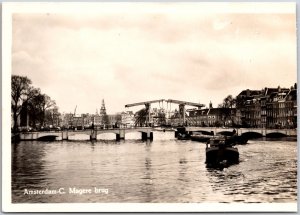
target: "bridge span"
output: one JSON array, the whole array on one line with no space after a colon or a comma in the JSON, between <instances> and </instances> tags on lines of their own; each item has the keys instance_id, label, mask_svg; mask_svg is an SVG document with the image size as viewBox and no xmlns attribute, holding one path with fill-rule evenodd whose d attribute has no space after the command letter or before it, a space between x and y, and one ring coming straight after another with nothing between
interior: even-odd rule
<instances>
[{"instance_id":1,"label":"bridge span","mask_svg":"<svg viewBox=\"0 0 300 215\"><path fill-rule=\"evenodd\" d=\"M18 135L20 135L20 140L40 140L44 138L51 138L51 137L63 140L68 140L70 136L81 134L89 135L90 136L90 140L97 140L98 136L102 134L107 133L111 133L116 134L116 140L118 140L125 139L125 135L128 133L136 132L140 132L142 140L153 140L153 128L149 127L139 127L135 128L122 128L114 129L92 130L79 130L75 131L71 130L55 131L50 131L28 132L22 132Z\"/></svg>"},{"instance_id":2,"label":"bridge span","mask_svg":"<svg viewBox=\"0 0 300 215\"><path fill-rule=\"evenodd\" d=\"M71 130L55 131L50 131L28 132L22 132L19 134L20 140L39 140L44 138L51 137L63 140L68 140L70 136L72 136L80 134L84 134L89 136L91 140L97 140L102 134L107 133L112 133L116 135L116 140L125 139L126 134L134 132L141 132L141 140L153 140L153 133L154 129L151 127L137 127L135 128L120 128L116 129L86 130L79 130L75 131ZM288 136L297 137L297 129L276 129L254 128L235 128L237 134L242 136L249 137L263 137L284 136ZM234 128L200 127L186 127L186 131L191 132L199 131L213 132L213 134L230 135L233 133Z\"/></svg>"},{"instance_id":3,"label":"bridge span","mask_svg":"<svg viewBox=\"0 0 300 215\"><path fill-rule=\"evenodd\" d=\"M238 135L247 136L265 137L280 136L297 136L297 129L276 129L256 128L231 128L213 127L186 127L186 131L190 132L197 131L201 131L212 132L215 134L225 134L223 135L229 134L233 132L233 129L235 129Z\"/></svg>"}]
</instances>

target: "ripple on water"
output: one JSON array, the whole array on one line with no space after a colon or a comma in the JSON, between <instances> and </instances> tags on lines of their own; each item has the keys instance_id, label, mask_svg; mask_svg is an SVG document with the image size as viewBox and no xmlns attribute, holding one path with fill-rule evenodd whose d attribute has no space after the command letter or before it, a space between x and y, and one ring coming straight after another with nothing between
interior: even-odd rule
<instances>
[{"instance_id":1,"label":"ripple on water","mask_svg":"<svg viewBox=\"0 0 300 215\"><path fill-rule=\"evenodd\" d=\"M38 141L30 142L22 142L12 147L12 196L13 202L128 202L163 202L167 203L186 202L204 203L213 202L227 203L236 202L258 203L277 202L297 202L297 154L295 150L297 146L296 142L287 144L279 141L274 142L258 141L250 141L246 146L238 146L241 159L240 163L221 170L205 168L205 145L189 141L179 141L167 134L167 137L161 132L152 143L139 141L140 133L135 139L118 142L111 140L103 140L92 143L88 141L68 141L43 143ZM24 196L22 191L26 188L41 189L47 187L94 187L94 185L109 189L109 195L84 195L46 196L38 195Z\"/></svg>"}]
</instances>

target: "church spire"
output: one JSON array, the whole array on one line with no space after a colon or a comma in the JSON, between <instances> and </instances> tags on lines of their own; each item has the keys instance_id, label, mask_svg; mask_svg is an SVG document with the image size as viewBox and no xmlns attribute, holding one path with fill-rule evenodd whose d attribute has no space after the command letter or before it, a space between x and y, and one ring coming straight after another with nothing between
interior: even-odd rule
<instances>
[{"instance_id":1,"label":"church spire","mask_svg":"<svg viewBox=\"0 0 300 215\"><path fill-rule=\"evenodd\" d=\"M102 104L100 110L100 116L102 116L106 115L106 111L104 99L102 99Z\"/></svg>"}]
</instances>

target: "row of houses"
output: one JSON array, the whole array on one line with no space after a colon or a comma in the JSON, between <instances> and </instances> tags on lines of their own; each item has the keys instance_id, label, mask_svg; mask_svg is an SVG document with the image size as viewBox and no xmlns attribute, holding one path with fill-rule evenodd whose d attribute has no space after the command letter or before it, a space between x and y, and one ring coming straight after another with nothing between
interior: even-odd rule
<instances>
[{"instance_id":1,"label":"row of houses","mask_svg":"<svg viewBox=\"0 0 300 215\"><path fill-rule=\"evenodd\" d=\"M212 103L209 103L209 108L201 109L188 109L186 115L184 124L186 125L193 126L208 126L210 127L215 126L219 127L220 126L230 126L234 124L237 120L236 119L236 110L234 107L233 109L227 108L214 108L212 107ZM170 126L175 126L182 125L183 121L182 116L181 118L180 114L175 112L175 114L168 119L168 124L172 125Z\"/></svg>"},{"instance_id":2,"label":"row of houses","mask_svg":"<svg viewBox=\"0 0 300 215\"><path fill-rule=\"evenodd\" d=\"M112 114L97 114L99 113L93 114L85 114L75 115L71 113L63 114L62 117L62 126L65 127L78 127L78 126L87 128L88 127L94 126L103 127L131 127L135 126L136 119L135 114L131 111L125 111L120 113ZM166 119L162 119L164 115L164 111L163 109L153 108L150 115L150 121L151 125L157 126L166 121L164 120Z\"/></svg>"},{"instance_id":3,"label":"row of houses","mask_svg":"<svg viewBox=\"0 0 300 215\"><path fill-rule=\"evenodd\" d=\"M62 115L62 122L61 126L66 127L84 127L86 128L94 126L101 127L129 127L134 125L134 115L132 111L127 111L129 112L124 112L113 114L107 114L103 115L95 114L89 114L89 113L77 115L67 113Z\"/></svg>"},{"instance_id":4,"label":"row of houses","mask_svg":"<svg viewBox=\"0 0 300 215\"><path fill-rule=\"evenodd\" d=\"M175 110L173 114L167 117L164 109L160 108L156 108L152 109L149 120L150 124L155 126L164 125L178 126L183 124L193 126L223 126L269 128L297 128L297 84L289 88L265 88L261 90L244 90L237 95L233 108L224 107L214 108L211 102L208 108L200 109L188 109L185 116L185 122L183 122L183 118L179 112ZM135 126L135 114L131 111L127 111L114 114L107 114L103 100L100 114L90 114L82 114L78 115L70 113L58 115L49 121L52 126L69 127L89 127L93 126L108 127L131 127ZM28 125L28 113L25 118L19 117L24 125ZM19 125L23 124L20 122Z\"/></svg>"},{"instance_id":5,"label":"row of houses","mask_svg":"<svg viewBox=\"0 0 300 215\"><path fill-rule=\"evenodd\" d=\"M261 90L244 90L237 95L233 108L225 108L223 107L213 108L212 103L210 103L208 108L200 109L189 109L187 110L184 124L192 126L224 126L266 128L297 128L297 84L289 88L283 88L279 87L275 88L265 88ZM174 126L183 125L183 117L179 115L179 111L175 111L170 117L166 117L163 109L154 109L151 111L150 120L151 125L159 125L164 124ZM107 115L108 119L108 126L112 126L131 127L135 125L135 116L132 110L111 115ZM82 125L87 126L92 124L97 125L103 125L103 116L99 115L94 115L84 114L79 117L71 117L71 122L67 120L69 125L81 122ZM162 115L166 118L162 119Z\"/></svg>"},{"instance_id":6,"label":"row of houses","mask_svg":"<svg viewBox=\"0 0 300 215\"><path fill-rule=\"evenodd\" d=\"M237 104L236 108L239 113L238 122L240 124L247 127L277 128L293 128L297 127L297 84L289 88L265 88L261 91L253 90L245 90L240 93L237 97Z\"/></svg>"},{"instance_id":7,"label":"row of houses","mask_svg":"<svg viewBox=\"0 0 300 215\"><path fill-rule=\"evenodd\" d=\"M244 127L267 128L297 128L297 83L295 85L289 88L283 88L279 87L275 88L265 88L261 90L244 90L236 96L234 107L230 108L218 107L220 108L213 108L211 103L209 104L209 108L201 109L191 109L187 111L184 124L194 126L227 126ZM180 113L176 113L167 121L173 126L182 125L183 121L183 117L178 114Z\"/></svg>"}]
</instances>

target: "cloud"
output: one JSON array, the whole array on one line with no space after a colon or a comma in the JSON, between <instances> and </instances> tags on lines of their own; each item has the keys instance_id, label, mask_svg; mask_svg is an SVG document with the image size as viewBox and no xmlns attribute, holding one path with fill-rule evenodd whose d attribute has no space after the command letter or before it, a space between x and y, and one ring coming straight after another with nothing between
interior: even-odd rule
<instances>
[{"instance_id":1,"label":"cloud","mask_svg":"<svg viewBox=\"0 0 300 215\"><path fill-rule=\"evenodd\" d=\"M245 88L261 89L266 86L272 87L280 85L288 87L296 81L296 31L295 14L204 14L186 11L179 13L118 13L90 14L79 16L72 14L13 14L12 74L26 75L32 80L34 85L39 87L56 101L62 111L73 111L74 107L78 104L78 111L94 113L95 109L100 107L102 98L106 99L107 108L110 113L122 110L127 103L166 98L188 100L194 102L201 102L207 104L211 100L216 104L229 94L236 95Z\"/></svg>"}]
</instances>

